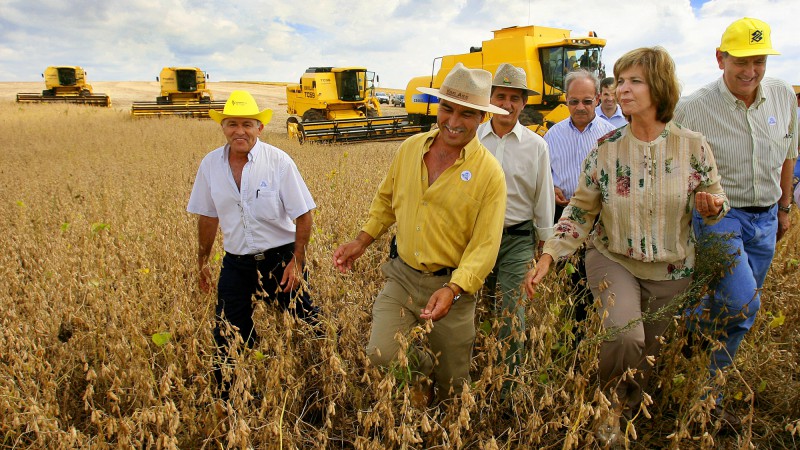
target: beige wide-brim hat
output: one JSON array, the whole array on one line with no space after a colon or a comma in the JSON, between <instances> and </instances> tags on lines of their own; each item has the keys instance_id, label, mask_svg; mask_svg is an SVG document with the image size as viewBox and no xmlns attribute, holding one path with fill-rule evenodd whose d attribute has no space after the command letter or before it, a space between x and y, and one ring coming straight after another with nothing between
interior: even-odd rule
<instances>
[{"instance_id":1,"label":"beige wide-brim hat","mask_svg":"<svg viewBox=\"0 0 800 450\"><path fill-rule=\"evenodd\" d=\"M532 90L527 87L527 82L526 73L523 69L507 63L504 63L499 66L493 79L492 86L499 87L503 87L520 89L526 91L528 95L539 95L539 92Z\"/></svg>"},{"instance_id":2,"label":"beige wide-brim hat","mask_svg":"<svg viewBox=\"0 0 800 450\"><path fill-rule=\"evenodd\" d=\"M768 24L760 20L752 18L745 17L734 22L726 29L721 38L721 44L718 50L722 52L726 52L735 57L743 57L767 55L780 55L780 53L772 47L771 38L771 30Z\"/></svg>"},{"instance_id":3,"label":"beige wide-brim hat","mask_svg":"<svg viewBox=\"0 0 800 450\"><path fill-rule=\"evenodd\" d=\"M482 69L469 69L459 62L453 68L445 78L440 89L417 87L418 91L467 107L500 115L508 115L508 111L490 104L492 74Z\"/></svg>"},{"instance_id":4,"label":"beige wide-brim hat","mask_svg":"<svg viewBox=\"0 0 800 450\"><path fill-rule=\"evenodd\" d=\"M225 118L242 118L259 120L262 124L266 124L271 120L272 114L272 109L265 109L260 111L252 95L248 92L239 90L231 93L221 113L215 110L209 110L209 116L220 125Z\"/></svg>"}]
</instances>

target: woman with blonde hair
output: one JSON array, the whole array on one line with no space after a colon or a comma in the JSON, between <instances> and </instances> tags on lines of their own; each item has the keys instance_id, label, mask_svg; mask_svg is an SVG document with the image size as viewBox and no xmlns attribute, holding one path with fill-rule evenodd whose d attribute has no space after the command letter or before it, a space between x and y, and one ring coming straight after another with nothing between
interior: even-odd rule
<instances>
[{"instance_id":1,"label":"woman with blonde hair","mask_svg":"<svg viewBox=\"0 0 800 450\"><path fill-rule=\"evenodd\" d=\"M567 258L588 238L586 268L589 287L602 304L603 325L610 337L601 344L598 376L601 387L612 403L617 431L620 417L630 420L639 408L651 369L646 357L657 355L660 347L658 338L668 326L669 317L642 322L643 314L658 310L688 288L695 260L691 210L696 209L708 224L718 222L729 208L709 145L704 137L671 121L680 93L673 60L662 47L634 49L622 56L614 65L617 99L629 123L601 139L585 160L578 189L556 225L555 233L545 244L541 258L525 277L525 288L531 298L554 261ZM624 375L630 368L637 369L633 378Z\"/></svg>"}]
</instances>

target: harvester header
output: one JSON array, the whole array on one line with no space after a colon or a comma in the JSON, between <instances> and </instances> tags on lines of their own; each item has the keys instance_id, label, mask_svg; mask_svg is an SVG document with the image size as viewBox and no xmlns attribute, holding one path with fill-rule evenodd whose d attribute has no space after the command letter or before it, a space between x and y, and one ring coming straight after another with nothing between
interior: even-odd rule
<instances>
[{"instance_id":1,"label":"harvester header","mask_svg":"<svg viewBox=\"0 0 800 450\"><path fill-rule=\"evenodd\" d=\"M155 101L139 101L132 104L131 114L135 117L181 116L186 117L209 118L209 109L223 111L225 102L213 101L212 93L207 87L208 74L196 67L164 67L156 79L160 84L160 94Z\"/></svg>"},{"instance_id":2,"label":"harvester header","mask_svg":"<svg viewBox=\"0 0 800 450\"><path fill-rule=\"evenodd\" d=\"M18 93L16 101L22 103L67 103L109 107L111 103L109 96L102 93L93 93L92 86L86 81L86 73L80 66L50 66L42 73L45 83L45 89L40 93Z\"/></svg>"}]
</instances>

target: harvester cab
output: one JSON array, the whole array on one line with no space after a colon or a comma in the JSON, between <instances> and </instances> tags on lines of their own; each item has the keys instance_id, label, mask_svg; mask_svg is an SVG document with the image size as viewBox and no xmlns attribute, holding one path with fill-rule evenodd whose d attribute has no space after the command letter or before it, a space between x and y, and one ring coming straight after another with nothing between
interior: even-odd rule
<instances>
[{"instance_id":1,"label":"harvester cab","mask_svg":"<svg viewBox=\"0 0 800 450\"><path fill-rule=\"evenodd\" d=\"M418 132L420 127L409 127L405 120L407 116L382 116L378 100L374 95L375 85L379 80L378 76L362 67L309 67L302 76L299 83L287 84L286 90L287 102L287 111L290 116L287 120L287 131L290 137L297 138L301 143L307 141L340 142L398 139Z\"/></svg>"},{"instance_id":2,"label":"harvester cab","mask_svg":"<svg viewBox=\"0 0 800 450\"><path fill-rule=\"evenodd\" d=\"M45 82L45 89L40 93L17 93L17 102L24 103L70 103L109 107L111 103L109 96L101 93L94 94L92 87L86 80L86 73L80 66L53 66L47 67L42 76Z\"/></svg>"},{"instance_id":3,"label":"harvester cab","mask_svg":"<svg viewBox=\"0 0 800 450\"><path fill-rule=\"evenodd\" d=\"M444 56L434 60L431 75L413 78L406 87L406 109L411 123L429 128L436 120L438 98L417 91L417 87L439 88L445 77L458 61L471 68L482 68L494 74L501 63L509 63L526 70L528 87L540 94L529 96L527 104L519 119L522 124L543 135L551 125L570 116L565 103L564 80L567 73L584 68L601 78L605 76L605 67L602 61L602 51L607 40L598 38L592 31L586 37L570 37L570 30L536 26L506 28L494 31L494 38L483 42L481 47L471 47L469 53Z\"/></svg>"},{"instance_id":4,"label":"harvester cab","mask_svg":"<svg viewBox=\"0 0 800 450\"><path fill-rule=\"evenodd\" d=\"M160 84L160 93L155 102L134 102L131 109L132 116L158 116L173 115L186 117L209 118L209 109L223 111L225 102L215 102L211 92L207 87L208 74L196 67L164 67L156 79Z\"/></svg>"}]
</instances>

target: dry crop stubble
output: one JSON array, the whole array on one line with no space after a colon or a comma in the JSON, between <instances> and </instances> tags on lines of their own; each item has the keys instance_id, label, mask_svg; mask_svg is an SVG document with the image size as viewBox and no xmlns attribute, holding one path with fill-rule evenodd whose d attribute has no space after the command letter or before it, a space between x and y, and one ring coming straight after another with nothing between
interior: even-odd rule
<instances>
[{"instance_id":1,"label":"dry crop stubble","mask_svg":"<svg viewBox=\"0 0 800 450\"><path fill-rule=\"evenodd\" d=\"M383 285L379 264L387 258L388 236L372 245L351 274L341 275L332 268L332 250L358 233L376 188L400 143L367 143L347 146L301 145L282 134L266 133L264 139L288 152L295 160L318 205L308 259L312 295L324 312L326 337L313 339L308 328L267 305L258 305L255 317L261 339L256 349L242 350L230 372L234 385L230 406L213 398L213 296L201 294L196 287L196 219L184 211L199 162L206 153L225 141L217 123L179 119L133 120L125 112L60 105L20 105L0 103L0 215L4 228L0 243L0 448L196 448L205 447L303 448L550 447L579 448L596 445L591 434L608 411L608 401L599 394L594 377L599 346L604 336L598 314L582 325L586 336L575 348L570 301L563 274L550 276L537 298L527 304L527 358L517 374L507 374L493 363L502 346L485 299L479 302L472 385L454 405L422 412L411 405L404 364L387 373L370 367L364 350L369 334L372 301ZM652 418L638 417L629 433L632 448L713 448L719 445L794 448L800 433L800 342L798 278L800 225L781 242L764 290L762 311L723 387L733 409L753 422L740 436L722 436L715 433L701 402L705 359L701 354L688 360L680 355L682 322L678 320L656 368L648 411ZM517 381L512 410L498 399L503 380ZM214 246L213 269L218 272L222 254L221 237ZM424 326L405 346L425 341Z\"/></svg>"}]
</instances>

